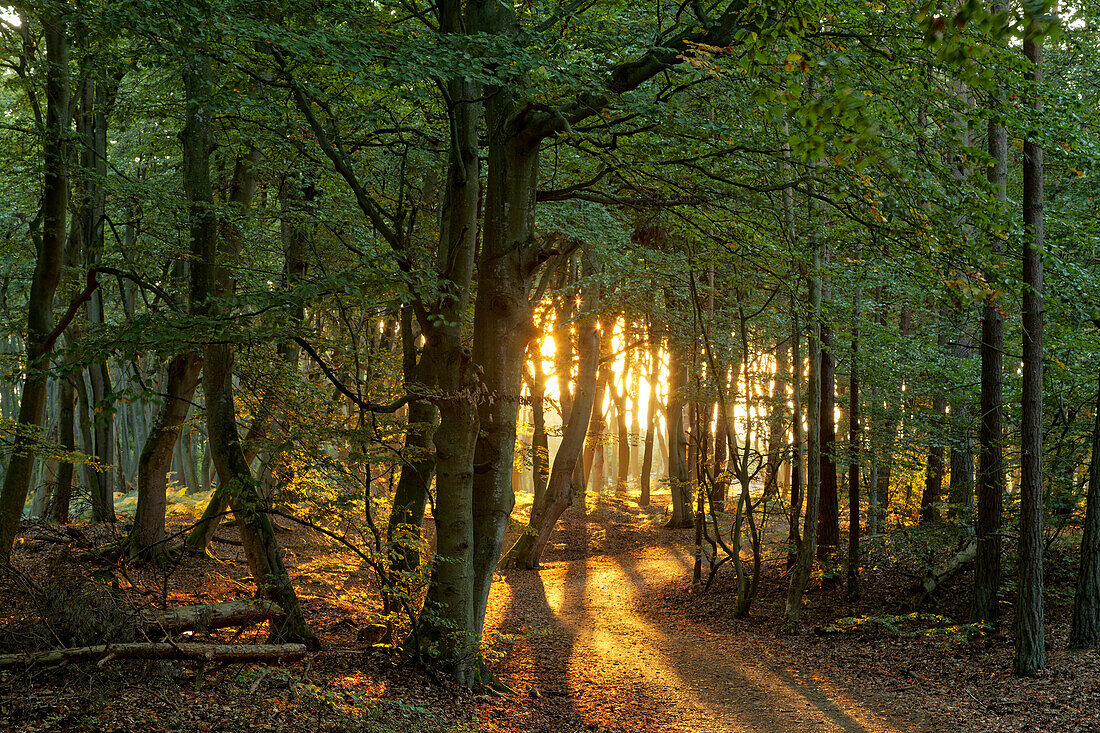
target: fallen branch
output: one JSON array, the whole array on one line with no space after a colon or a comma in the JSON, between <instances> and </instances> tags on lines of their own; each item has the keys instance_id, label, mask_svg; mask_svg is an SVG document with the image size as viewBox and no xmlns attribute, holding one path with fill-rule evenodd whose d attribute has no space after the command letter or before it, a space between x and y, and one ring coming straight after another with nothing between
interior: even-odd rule
<instances>
[{"instance_id":1,"label":"fallen branch","mask_svg":"<svg viewBox=\"0 0 1100 733\"><path fill-rule=\"evenodd\" d=\"M276 621L286 616L284 610L277 604L271 601L255 599L221 602L210 604L172 608L164 613L145 615L144 622L148 633L175 633L188 630L207 630L248 625L265 621Z\"/></svg>"},{"instance_id":2,"label":"fallen branch","mask_svg":"<svg viewBox=\"0 0 1100 733\"><path fill-rule=\"evenodd\" d=\"M101 664L114 659L169 659L207 662L216 661L229 663L294 661L305 656L306 648L303 644L246 645L152 642L140 642L58 649L39 652L0 655L0 668L22 665L36 665L99 660Z\"/></svg>"},{"instance_id":3,"label":"fallen branch","mask_svg":"<svg viewBox=\"0 0 1100 733\"><path fill-rule=\"evenodd\" d=\"M940 566L933 568L929 568L924 577L917 586L912 589L915 596L913 607L920 608L933 594L939 587L964 569L976 559L977 549L977 542L972 540L953 557Z\"/></svg>"}]
</instances>

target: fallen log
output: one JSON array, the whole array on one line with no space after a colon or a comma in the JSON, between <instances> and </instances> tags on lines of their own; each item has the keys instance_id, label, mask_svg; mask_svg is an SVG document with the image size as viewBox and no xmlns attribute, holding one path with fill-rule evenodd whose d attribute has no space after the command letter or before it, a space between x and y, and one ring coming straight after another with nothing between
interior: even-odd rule
<instances>
[{"instance_id":1,"label":"fallen log","mask_svg":"<svg viewBox=\"0 0 1100 733\"><path fill-rule=\"evenodd\" d=\"M255 662L272 663L298 660L306 655L306 646L301 644L279 644L243 645L153 642L140 642L57 649L47 651L0 655L0 668L22 665L36 665L99 660L100 665L114 659L165 659L207 662L214 661L233 663Z\"/></svg>"},{"instance_id":2,"label":"fallen log","mask_svg":"<svg viewBox=\"0 0 1100 733\"><path fill-rule=\"evenodd\" d=\"M977 544L975 540L970 540L968 544L953 557L938 567L928 569L925 576L917 586L912 589L914 594L913 608L920 608L942 584L949 580L976 560Z\"/></svg>"},{"instance_id":3,"label":"fallen log","mask_svg":"<svg viewBox=\"0 0 1100 733\"><path fill-rule=\"evenodd\" d=\"M176 633L188 630L208 630L245 625L282 619L286 614L279 605L269 600L254 599L220 602L209 604L171 608L163 613L149 613L143 619L147 633Z\"/></svg>"}]
</instances>

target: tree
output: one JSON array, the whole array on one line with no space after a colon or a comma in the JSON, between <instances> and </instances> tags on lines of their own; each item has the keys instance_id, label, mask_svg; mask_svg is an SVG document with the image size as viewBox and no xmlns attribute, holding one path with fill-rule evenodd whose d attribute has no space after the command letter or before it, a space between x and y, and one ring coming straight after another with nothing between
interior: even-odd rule
<instances>
[{"instance_id":1,"label":"tree","mask_svg":"<svg viewBox=\"0 0 1100 733\"><path fill-rule=\"evenodd\" d=\"M1044 241L1043 216L1043 148L1030 133L1024 143L1023 215L1025 234L1023 258L1023 392L1020 501L1021 505L1019 588L1016 610L1014 670L1019 675L1030 675L1045 667L1045 638L1043 592L1043 418L1043 266L1041 254ZM1041 111L1041 89L1042 30L1039 22L1029 12L1024 41L1024 53L1030 63L1029 80L1035 85L1031 92L1033 110Z\"/></svg>"},{"instance_id":2,"label":"tree","mask_svg":"<svg viewBox=\"0 0 1100 733\"><path fill-rule=\"evenodd\" d=\"M69 176L70 82L67 31L64 6L50 6L43 9L41 18L46 48L46 114L42 149L43 177L40 233L36 237L37 260L27 306L26 371L18 418L18 428L0 492L0 564L9 561L29 488L35 460L33 445L45 411L47 381L46 374L50 354L59 334L53 331L53 298L59 283L65 253Z\"/></svg>"}]
</instances>

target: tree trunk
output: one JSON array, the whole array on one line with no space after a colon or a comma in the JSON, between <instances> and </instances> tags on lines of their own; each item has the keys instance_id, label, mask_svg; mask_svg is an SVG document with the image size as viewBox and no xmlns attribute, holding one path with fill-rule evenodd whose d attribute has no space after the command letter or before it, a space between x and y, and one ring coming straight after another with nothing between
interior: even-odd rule
<instances>
[{"instance_id":1,"label":"tree trunk","mask_svg":"<svg viewBox=\"0 0 1100 733\"><path fill-rule=\"evenodd\" d=\"M848 491L849 527L848 542L847 594L850 602L857 602L860 598L859 576L860 568L860 383L859 360L860 310L861 292L858 288L853 296L853 315L849 391L849 448Z\"/></svg>"},{"instance_id":2,"label":"tree trunk","mask_svg":"<svg viewBox=\"0 0 1100 733\"><path fill-rule=\"evenodd\" d=\"M615 406L617 435L617 478L614 492L617 498L626 498L629 483L630 449L626 404L626 378L629 368L629 360L623 374L623 389L618 389L613 374L609 384L612 400Z\"/></svg>"},{"instance_id":3,"label":"tree trunk","mask_svg":"<svg viewBox=\"0 0 1100 733\"><path fill-rule=\"evenodd\" d=\"M168 550L165 544L165 521L167 480L180 430L186 420L202 367L202 360L196 353L176 355L168 364L164 403L159 410L151 431L145 442L139 461L137 506L133 526L128 538L128 552L131 560L157 560Z\"/></svg>"},{"instance_id":4,"label":"tree trunk","mask_svg":"<svg viewBox=\"0 0 1100 733\"><path fill-rule=\"evenodd\" d=\"M75 452L75 391L70 377L61 377L59 388L59 440L63 450L69 453ZM62 461L59 467L57 485L47 511L47 518L51 521L62 524L67 523L69 518L74 472L74 464L70 461Z\"/></svg>"},{"instance_id":5,"label":"tree trunk","mask_svg":"<svg viewBox=\"0 0 1100 733\"><path fill-rule=\"evenodd\" d=\"M654 322L650 318L648 326L649 354L649 369L647 381L649 391L647 408L645 440L640 475L640 497L639 502L641 506L649 506L651 498L651 479L654 468L654 440L658 422L658 411L660 364L660 342Z\"/></svg>"},{"instance_id":6,"label":"tree trunk","mask_svg":"<svg viewBox=\"0 0 1100 733\"><path fill-rule=\"evenodd\" d=\"M286 613L285 622L271 633L274 640L300 642L312 647L318 646L317 636L307 626L276 541L266 502L260 494L241 446L237 430L233 390L233 356L229 345L215 341L204 346L202 369L209 440L213 461L236 515L246 556L259 591L282 606ZM192 259L191 276L191 304L197 315L212 319L224 315L215 299L221 291L232 292L232 281L218 265L219 251L218 225L209 170L209 159L213 138L209 107L212 91L210 60L197 52L184 66L183 72L187 106L186 122L182 133L185 190L190 203ZM231 236L221 237L225 258L236 256L237 240ZM237 161L243 165L255 165L246 161Z\"/></svg>"},{"instance_id":7,"label":"tree trunk","mask_svg":"<svg viewBox=\"0 0 1100 733\"><path fill-rule=\"evenodd\" d=\"M792 324L792 373L791 378L793 411L792 422L792 440L790 508L788 535L788 546L787 568L792 568L797 564L801 538L799 527L804 499L803 484L804 446L801 381L802 365L801 346L802 336L798 313L795 303L795 297L792 292L790 300L790 308Z\"/></svg>"},{"instance_id":8,"label":"tree trunk","mask_svg":"<svg viewBox=\"0 0 1100 733\"><path fill-rule=\"evenodd\" d=\"M833 348L833 329L824 322L821 327L821 385L820 389L821 441L821 486L820 513L817 531L817 558L823 561L823 569L826 575L825 583L830 586L836 581L834 568L839 538L839 496L835 455L836 450L835 395L836 360Z\"/></svg>"},{"instance_id":9,"label":"tree trunk","mask_svg":"<svg viewBox=\"0 0 1100 733\"><path fill-rule=\"evenodd\" d=\"M780 467L783 462L783 454L787 445L785 425L788 396L787 391L787 380L790 369L789 358L789 340L784 338L775 346L775 370L772 382L771 399L769 407L767 460L764 479L765 486L774 485L778 490Z\"/></svg>"},{"instance_id":10,"label":"tree trunk","mask_svg":"<svg viewBox=\"0 0 1100 733\"><path fill-rule=\"evenodd\" d=\"M813 568L821 486L821 411L822 405L821 394L822 378L820 330L821 294L821 247L815 244L812 267L809 277L809 291L810 333L808 347L810 358L808 378L808 476L804 530L798 548L797 561L792 571L790 584L785 606L784 631L797 634L803 595Z\"/></svg>"},{"instance_id":11,"label":"tree trunk","mask_svg":"<svg viewBox=\"0 0 1100 733\"><path fill-rule=\"evenodd\" d=\"M46 50L46 123L43 147L42 227L36 264L27 305L26 371L16 430L0 495L0 565L9 562L34 469L35 457L34 444L44 416L49 355L52 345L48 340L53 324L52 312L54 295L60 279L65 250L68 197L67 138L69 127L69 65L65 23L60 7L46 6L42 13L42 26Z\"/></svg>"},{"instance_id":12,"label":"tree trunk","mask_svg":"<svg viewBox=\"0 0 1100 733\"><path fill-rule=\"evenodd\" d=\"M693 526L694 520L692 505L691 476L687 458L687 441L684 428L684 403L683 392L687 385L687 367L682 357L681 349L670 339L669 346L669 361L668 396L666 416L667 437L669 453L668 462L668 476L672 502L670 517L664 527L669 528L684 528Z\"/></svg>"},{"instance_id":13,"label":"tree trunk","mask_svg":"<svg viewBox=\"0 0 1100 733\"><path fill-rule=\"evenodd\" d=\"M387 541L396 545L398 557L394 564L397 570L411 570L420 563L419 541L429 488L435 472L436 457L432 449L439 412L437 406L428 399L414 398L409 401L406 431L400 471L387 528ZM415 352L416 348L410 307L402 307L402 325L401 332L404 355L403 363L406 392L426 392L436 384L435 366L432 362L432 356L427 349L417 361Z\"/></svg>"},{"instance_id":14,"label":"tree trunk","mask_svg":"<svg viewBox=\"0 0 1100 733\"><path fill-rule=\"evenodd\" d=\"M1045 666L1045 639L1043 593L1043 487L1042 448L1043 362L1043 206L1044 202L1043 149L1033 138L1024 141L1023 217L1025 229L1023 260L1023 361L1020 508L1020 550L1018 592L1016 609L1014 671L1019 675L1033 675ZM1036 86L1030 90L1036 118L1041 114L1041 37L1037 21L1029 15L1024 40L1024 52L1031 64L1029 79Z\"/></svg>"},{"instance_id":15,"label":"tree trunk","mask_svg":"<svg viewBox=\"0 0 1100 733\"><path fill-rule=\"evenodd\" d=\"M532 479L533 505L538 502L546 490L550 472L549 443L545 425L545 408L546 378L542 354L540 337L533 340L532 358L534 365L534 370L531 393L532 397L532 420L533 424L532 445Z\"/></svg>"},{"instance_id":16,"label":"tree trunk","mask_svg":"<svg viewBox=\"0 0 1100 733\"><path fill-rule=\"evenodd\" d=\"M546 490L542 498L533 505L527 528L500 562L500 568L536 568L553 529L561 515L573 502L573 471L583 447L590 416L595 399L601 339L591 318L586 318L578 327L577 342L579 362L575 393L572 400L572 408L562 430L562 440L556 455Z\"/></svg>"},{"instance_id":17,"label":"tree trunk","mask_svg":"<svg viewBox=\"0 0 1100 733\"><path fill-rule=\"evenodd\" d=\"M950 518L959 518L962 507L974 507L974 458L972 449L971 422L971 412L965 396L961 396L957 399L951 401L951 419L950 428L952 436L950 455L950 480L948 492L949 514ZM952 357L962 360L970 359L973 350L969 335L962 332L951 347Z\"/></svg>"},{"instance_id":18,"label":"tree trunk","mask_svg":"<svg viewBox=\"0 0 1100 733\"><path fill-rule=\"evenodd\" d=\"M944 456L943 435L947 419L946 409L947 405L946 392L941 385L933 385L932 426L929 437L930 446L925 467L925 483L921 498L920 523L934 522L940 519L938 506L942 499ZM946 346L946 337L943 324L939 323L937 337L938 353L943 351ZM941 308L938 313L941 319L946 315L945 309Z\"/></svg>"},{"instance_id":19,"label":"tree trunk","mask_svg":"<svg viewBox=\"0 0 1100 733\"><path fill-rule=\"evenodd\" d=\"M981 382L979 444L979 465L977 475L977 553L975 568L972 620L988 623L996 628L999 620L998 595L1001 578L1001 539L1002 507L1005 484L1003 461L1003 320L998 303L986 303L983 308L981 346ZM1007 197L1007 130L992 117L988 124L988 149L992 163L986 174L998 200L1004 202ZM994 258L1000 260L1004 252L1004 242L995 235L989 244ZM991 104L998 107L1004 100L995 93Z\"/></svg>"},{"instance_id":20,"label":"tree trunk","mask_svg":"<svg viewBox=\"0 0 1100 733\"><path fill-rule=\"evenodd\" d=\"M1098 383L1088 480L1086 511L1080 549L1080 560L1069 639L1070 649L1081 649L1100 648L1100 383Z\"/></svg>"}]
</instances>

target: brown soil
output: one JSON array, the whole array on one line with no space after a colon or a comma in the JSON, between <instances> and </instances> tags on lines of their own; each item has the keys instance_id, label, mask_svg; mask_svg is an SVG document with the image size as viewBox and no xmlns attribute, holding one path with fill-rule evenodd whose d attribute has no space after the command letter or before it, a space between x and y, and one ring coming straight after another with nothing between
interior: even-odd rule
<instances>
[{"instance_id":1,"label":"brown soil","mask_svg":"<svg viewBox=\"0 0 1100 733\"><path fill-rule=\"evenodd\" d=\"M912 731L1100 731L1100 655L1064 653L1064 626L1057 602L1051 604L1050 669L1034 680L1011 677L1011 639L1003 634L955 640L866 625L851 633L831 633L830 624L841 617L901 613L901 599L915 566L893 548L868 545L863 602L849 605L842 589L811 588L804 613L806 632L792 639L778 632L786 581L781 558L768 561L752 617L733 619L731 573L726 567L707 593L691 588L691 530L663 531L657 512L610 500L587 514L568 511L553 538L540 571L509 571L494 587L487 629L495 671L516 693L503 697L469 692L403 663L396 652L357 640L359 631L377 619L377 586L357 558L313 532L299 528L281 534L305 610L327 648L299 663L280 668L125 662L0 672L0 731L338 731L419 733L423 731L640 731L665 732ZM18 649L36 627L28 583L43 587L50 579L94 579L125 612L162 603L179 604L248 597L253 589L232 528L219 529L218 560L192 558L170 572L105 564L83 556L88 547L110 540L111 530L83 527L61 531L32 526L16 552L15 571L0 577L0 645ZM967 579L943 592L940 613L961 617ZM263 626L239 632L236 642L264 641ZM200 635L196 640L229 641L233 630ZM508 537L521 529L522 510Z\"/></svg>"}]
</instances>

